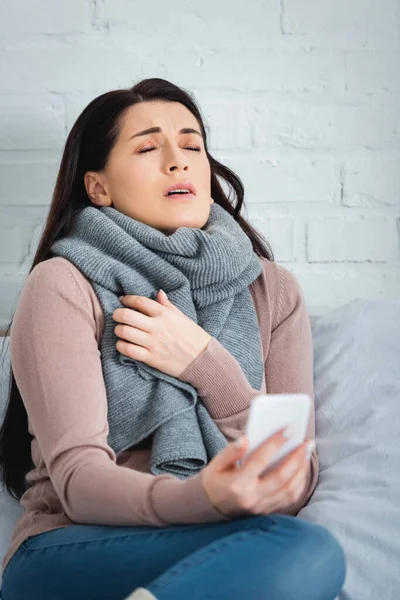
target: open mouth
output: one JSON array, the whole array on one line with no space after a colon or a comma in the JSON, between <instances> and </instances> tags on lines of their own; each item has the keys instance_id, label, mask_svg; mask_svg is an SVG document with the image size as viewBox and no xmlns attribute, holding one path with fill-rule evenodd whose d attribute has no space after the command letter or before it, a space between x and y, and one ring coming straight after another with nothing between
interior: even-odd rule
<instances>
[{"instance_id":1,"label":"open mouth","mask_svg":"<svg viewBox=\"0 0 400 600\"><path fill-rule=\"evenodd\" d=\"M178 200L187 200L192 199L196 196L195 195L189 192L172 192L168 194L164 197Z\"/></svg>"}]
</instances>

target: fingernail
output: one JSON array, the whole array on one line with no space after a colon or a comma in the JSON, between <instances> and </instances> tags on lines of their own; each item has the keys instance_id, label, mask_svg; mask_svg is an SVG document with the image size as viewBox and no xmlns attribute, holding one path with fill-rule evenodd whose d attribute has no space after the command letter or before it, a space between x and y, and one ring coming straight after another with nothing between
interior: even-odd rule
<instances>
[{"instance_id":1,"label":"fingernail","mask_svg":"<svg viewBox=\"0 0 400 600\"><path fill-rule=\"evenodd\" d=\"M314 440L310 440L312 441L309 441L306 447L306 458L309 460L311 457L311 455L316 446L316 444Z\"/></svg>"},{"instance_id":2,"label":"fingernail","mask_svg":"<svg viewBox=\"0 0 400 600\"><path fill-rule=\"evenodd\" d=\"M168 297L166 293L161 289L160 290L162 294L163 294L166 299L168 299Z\"/></svg>"},{"instance_id":3,"label":"fingernail","mask_svg":"<svg viewBox=\"0 0 400 600\"><path fill-rule=\"evenodd\" d=\"M120 301L122 301L124 297L125 296L119 296Z\"/></svg>"},{"instance_id":4,"label":"fingernail","mask_svg":"<svg viewBox=\"0 0 400 600\"><path fill-rule=\"evenodd\" d=\"M244 445L244 437L242 436L235 441L235 444L236 448L242 448Z\"/></svg>"},{"instance_id":5,"label":"fingernail","mask_svg":"<svg viewBox=\"0 0 400 600\"><path fill-rule=\"evenodd\" d=\"M288 426L284 429L283 434L283 436L288 439L294 434L294 430L292 426Z\"/></svg>"}]
</instances>

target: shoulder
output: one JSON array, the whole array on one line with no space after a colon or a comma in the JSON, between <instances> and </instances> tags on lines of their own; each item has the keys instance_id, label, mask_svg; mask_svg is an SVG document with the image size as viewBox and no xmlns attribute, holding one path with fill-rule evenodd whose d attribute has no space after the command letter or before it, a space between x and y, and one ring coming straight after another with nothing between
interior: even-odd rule
<instances>
[{"instance_id":1,"label":"shoulder","mask_svg":"<svg viewBox=\"0 0 400 600\"><path fill-rule=\"evenodd\" d=\"M52 257L37 264L28 276L27 283L41 285L49 292L54 291L61 291L71 294L71 293L80 295L83 302L88 306L89 291L90 283L72 263L63 257Z\"/></svg>"},{"instance_id":2,"label":"shoulder","mask_svg":"<svg viewBox=\"0 0 400 600\"><path fill-rule=\"evenodd\" d=\"M104 317L102 309L94 289L90 282L76 266L64 257L55 256L41 262L36 265L28 276L24 289L24 293L30 294L34 293L35 295L56 297L70 303L72 300L82 305L93 317L96 322L96 327L98 335L102 332L104 325Z\"/></svg>"},{"instance_id":3,"label":"shoulder","mask_svg":"<svg viewBox=\"0 0 400 600\"><path fill-rule=\"evenodd\" d=\"M268 289L268 292L272 317L271 322L272 331L297 307L305 304L303 292L296 276L288 269L275 261L271 261L265 257L261 257L263 269L261 276L262 285L265 289L266 294Z\"/></svg>"},{"instance_id":4,"label":"shoulder","mask_svg":"<svg viewBox=\"0 0 400 600\"><path fill-rule=\"evenodd\" d=\"M279 292L277 301L276 316L276 327L288 320L293 324L297 323L301 324L301 328L306 327L310 329L311 325L310 319L303 291L299 281L295 275L282 265L278 265L279 277Z\"/></svg>"}]
</instances>

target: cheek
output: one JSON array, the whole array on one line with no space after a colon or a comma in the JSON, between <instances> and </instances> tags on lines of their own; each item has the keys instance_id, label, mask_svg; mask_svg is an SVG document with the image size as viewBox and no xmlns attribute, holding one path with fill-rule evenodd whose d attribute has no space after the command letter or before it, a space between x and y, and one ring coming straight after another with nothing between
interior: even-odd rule
<instances>
[{"instance_id":1,"label":"cheek","mask_svg":"<svg viewBox=\"0 0 400 600\"><path fill-rule=\"evenodd\" d=\"M202 167L203 177L202 176L204 187L207 191L207 193L211 193L211 168L209 163L207 159Z\"/></svg>"},{"instance_id":2,"label":"cheek","mask_svg":"<svg viewBox=\"0 0 400 600\"><path fill-rule=\"evenodd\" d=\"M151 183L154 179L154 166L152 169L149 165L143 164L138 164L133 161L130 163L126 163L123 167L119 169L118 174L114 181L115 188L121 196L128 195L130 199L134 196L143 192L151 186Z\"/></svg>"}]
</instances>

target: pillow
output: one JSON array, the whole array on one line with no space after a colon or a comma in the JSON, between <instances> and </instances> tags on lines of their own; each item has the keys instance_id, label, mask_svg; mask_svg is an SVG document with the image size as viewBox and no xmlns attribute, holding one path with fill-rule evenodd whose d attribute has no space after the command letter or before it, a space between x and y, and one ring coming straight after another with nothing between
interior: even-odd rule
<instances>
[{"instance_id":1,"label":"pillow","mask_svg":"<svg viewBox=\"0 0 400 600\"><path fill-rule=\"evenodd\" d=\"M339 600L398 600L400 596L400 419L398 415L400 407L400 301L368 300L358 298L317 318L312 327L314 355L314 383L316 414L316 433L317 451L320 462L320 473L317 486L308 504L297 514L300 518L326 526L341 542L347 557L347 577Z\"/></svg>"},{"instance_id":2,"label":"pillow","mask_svg":"<svg viewBox=\"0 0 400 600\"><path fill-rule=\"evenodd\" d=\"M2 568L1 566L3 558L11 543L12 534L17 520L24 511L23 507L3 489L3 484L0 471L0 587L2 580ZM10 338L0 337L0 423L4 422L3 421L8 395L10 368L9 349L9 345Z\"/></svg>"}]
</instances>

